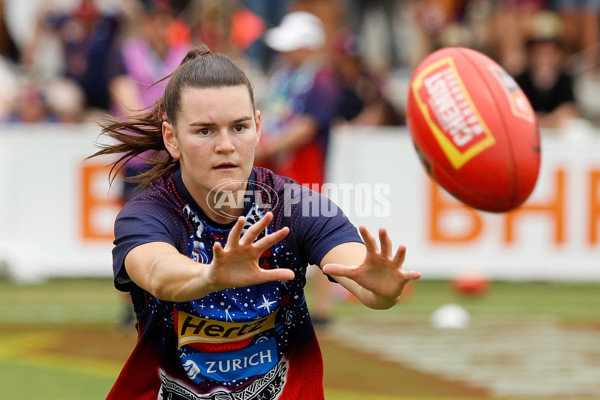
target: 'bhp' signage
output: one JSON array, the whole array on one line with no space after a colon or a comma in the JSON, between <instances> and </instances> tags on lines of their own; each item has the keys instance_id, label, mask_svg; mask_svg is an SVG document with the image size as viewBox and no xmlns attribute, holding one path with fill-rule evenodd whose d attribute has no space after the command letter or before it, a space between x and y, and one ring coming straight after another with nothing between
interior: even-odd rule
<instances>
[{"instance_id":1,"label":"'bhp' signage","mask_svg":"<svg viewBox=\"0 0 600 400\"><path fill-rule=\"evenodd\" d=\"M109 188L109 177L110 167L106 167L106 163L99 164L97 160L96 162L87 162L81 165L81 235L83 240L108 240L112 241L114 238L113 227L114 219L122 206L122 204L118 196L119 192L119 187Z\"/></svg>"}]
</instances>

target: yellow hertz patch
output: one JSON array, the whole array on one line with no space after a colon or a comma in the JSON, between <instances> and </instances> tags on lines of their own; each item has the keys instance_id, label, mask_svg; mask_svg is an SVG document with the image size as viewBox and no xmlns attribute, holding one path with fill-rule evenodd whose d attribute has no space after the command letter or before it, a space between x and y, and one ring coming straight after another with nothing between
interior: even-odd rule
<instances>
[{"instance_id":1,"label":"yellow hertz patch","mask_svg":"<svg viewBox=\"0 0 600 400\"><path fill-rule=\"evenodd\" d=\"M464 164L487 148L495 144L494 138L475 106L458 73L452 58L446 57L432 64L416 76L411 86L413 94L421 111L435 138L455 169L460 169Z\"/></svg>"},{"instance_id":2,"label":"yellow hertz patch","mask_svg":"<svg viewBox=\"0 0 600 400\"><path fill-rule=\"evenodd\" d=\"M266 316L256 320L245 322L227 322L208 319L179 311L178 318L178 327L179 347L191 343L221 343L234 342L249 338L259 333L270 329L274 327L277 310Z\"/></svg>"}]
</instances>

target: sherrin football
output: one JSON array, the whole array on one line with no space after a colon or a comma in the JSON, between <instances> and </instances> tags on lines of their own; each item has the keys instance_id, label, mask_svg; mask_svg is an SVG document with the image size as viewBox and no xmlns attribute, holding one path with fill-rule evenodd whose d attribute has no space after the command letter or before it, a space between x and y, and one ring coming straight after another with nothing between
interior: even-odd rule
<instances>
[{"instance_id":1,"label":"sherrin football","mask_svg":"<svg viewBox=\"0 0 600 400\"><path fill-rule=\"evenodd\" d=\"M429 175L449 193L467 205L479 210L491 212L505 212L513 209L524 203L535 187L540 167L540 143L539 130L535 114L526 96L510 75L499 65L489 57L472 49L461 47L446 47L431 53L415 69L411 78L407 109L407 122L413 143L421 161Z\"/></svg>"}]
</instances>

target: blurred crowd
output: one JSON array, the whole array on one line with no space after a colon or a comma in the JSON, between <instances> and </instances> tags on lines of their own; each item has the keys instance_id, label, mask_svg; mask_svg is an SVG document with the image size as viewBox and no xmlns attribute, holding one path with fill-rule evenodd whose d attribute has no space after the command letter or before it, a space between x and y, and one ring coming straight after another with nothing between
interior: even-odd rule
<instances>
[{"instance_id":1,"label":"blurred crowd","mask_svg":"<svg viewBox=\"0 0 600 400\"><path fill-rule=\"evenodd\" d=\"M324 58L336 77L340 98L335 117L335 124L400 125L404 123L403 106L389 81L413 69L426 54L440 47L458 45L480 50L500 63L521 85L538 113L541 127L559 128L580 115L574 84L581 80L596 81L599 74L600 1L586 0L212 0L0 0L0 117L1 122L53 122L72 123L92 121L104 114L124 115L147 107L161 87L147 88L150 84L166 76L187 50L201 43L207 44L213 51L227 54L246 67L257 86L257 98L263 95L261 84L266 81L277 62L277 53L264 43L264 32L280 23L284 16L293 11L307 11L317 16L325 28Z\"/></svg>"}]
</instances>

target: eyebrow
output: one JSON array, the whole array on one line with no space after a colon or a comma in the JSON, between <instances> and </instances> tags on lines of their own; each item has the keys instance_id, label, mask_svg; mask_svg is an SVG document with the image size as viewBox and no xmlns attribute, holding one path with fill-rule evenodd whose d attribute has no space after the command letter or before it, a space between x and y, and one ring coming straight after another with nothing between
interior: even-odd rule
<instances>
[{"instance_id":1,"label":"eyebrow","mask_svg":"<svg viewBox=\"0 0 600 400\"><path fill-rule=\"evenodd\" d=\"M217 125L216 123L210 122L195 121L191 123L190 122L189 126L199 126L212 127ZM245 116L245 117L238 118L230 122L231 126L232 125L239 123L250 121L253 118L249 116Z\"/></svg>"}]
</instances>

